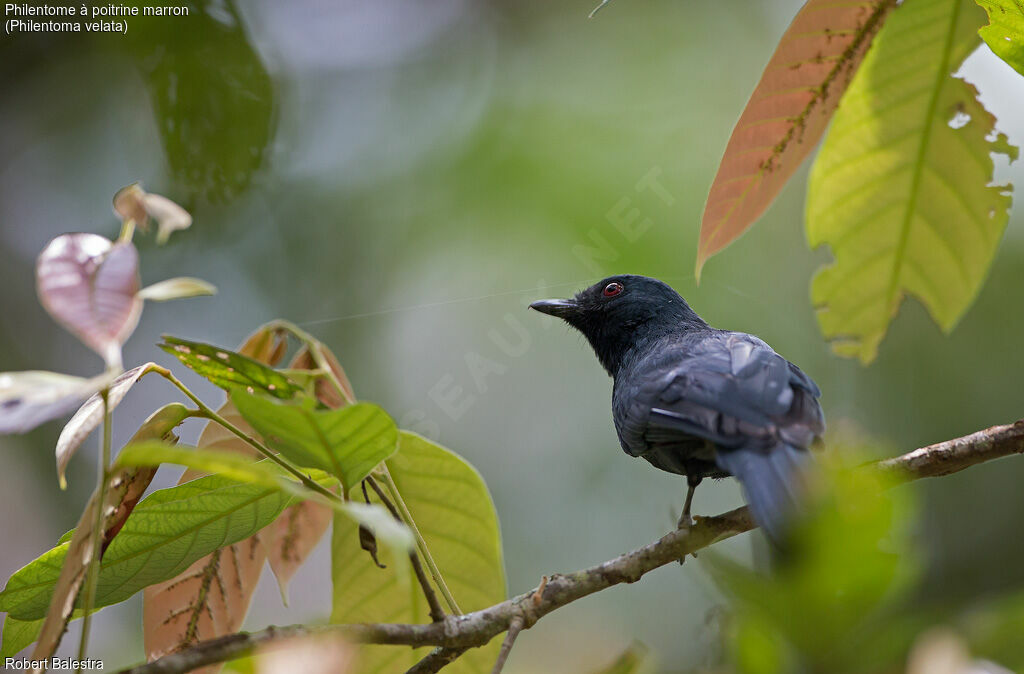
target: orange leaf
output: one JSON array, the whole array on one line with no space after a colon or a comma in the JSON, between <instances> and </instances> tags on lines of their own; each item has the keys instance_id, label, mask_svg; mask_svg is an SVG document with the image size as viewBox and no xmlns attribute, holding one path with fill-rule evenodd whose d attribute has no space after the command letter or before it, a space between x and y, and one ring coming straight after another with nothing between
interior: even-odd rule
<instances>
[{"instance_id":1,"label":"orange leaf","mask_svg":"<svg viewBox=\"0 0 1024 674\"><path fill-rule=\"evenodd\" d=\"M740 236L768 207L819 140L871 42L897 0L867 0L846 2L835 0L808 0L783 36L733 131L709 194L701 224L696 266L698 281L704 262Z\"/></svg>"},{"instance_id":2,"label":"orange leaf","mask_svg":"<svg viewBox=\"0 0 1024 674\"><path fill-rule=\"evenodd\" d=\"M333 520L333 511L326 506L308 501L303 501L289 507L270 525L261 532L268 562L277 581L283 601L287 604L287 586L292 578L320 541Z\"/></svg>"},{"instance_id":3,"label":"orange leaf","mask_svg":"<svg viewBox=\"0 0 1024 674\"><path fill-rule=\"evenodd\" d=\"M265 561L265 553L257 535L221 549L197 561L178 577L144 589L144 639L147 658L151 660L194 644L200 641L237 632L241 627ZM212 665L196 671L215 672L221 665Z\"/></svg>"}]
</instances>

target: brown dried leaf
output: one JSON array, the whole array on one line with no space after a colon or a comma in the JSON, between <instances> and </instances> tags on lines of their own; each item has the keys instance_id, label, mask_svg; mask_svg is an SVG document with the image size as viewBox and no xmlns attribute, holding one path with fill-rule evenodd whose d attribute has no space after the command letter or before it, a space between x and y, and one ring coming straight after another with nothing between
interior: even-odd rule
<instances>
[{"instance_id":1,"label":"brown dried leaf","mask_svg":"<svg viewBox=\"0 0 1024 674\"><path fill-rule=\"evenodd\" d=\"M282 329L272 329L265 326L259 328L247 337L239 347L237 353L250 357L272 367L278 365L284 356L287 349L287 333Z\"/></svg>"},{"instance_id":2,"label":"brown dried leaf","mask_svg":"<svg viewBox=\"0 0 1024 674\"><path fill-rule=\"evenodd\" d=\"M95 493L83 512L71 538L65 563L61 571L48 612L40 631L31 660L44 660L54 653L71 617L75 602L85 579L85 574L92 552L96 511ZM119 471L111 477L104 502L103 539L101 545L101 556L123 525L155 475L156 468L130 468ZM149 417L132 438L132 442L160 439L166 441L177 442L172 430L188 416L188 409L176 402L162 408Z\"/></svg>"},{"instance_id":3,"label":"brown dried leaf","mask_svg":"<svg viewBox=\"0 0 1024 674\"><path fill-rule=\"evenodd\" d=\"M733 131L709 194L702 220L696 266L698 280L705 261L736 239L764 212L819 140L873 39L897 0L867 0L847 2L832 0L808 0L783 36Z\"/></svg>"},{"instance_id":4,"label":"brown dried leaf","mask_svg":"<svg viewBox=\"0 0 1024 674\"><path fill-rule=\"evenodd\" d=\"M347 399L339 394L331 382L322 379L317 382L315 391L318 398L321 402L331 408L339 408L355 400L355 394L344 370L335 356L330 350L321 344L316 345L347 396ZM315 361L307 348L303 347L297 354L290 365L290 369L303 369L310 370L318 368Z\"/></svg>"},{"instance_id":5,"label":"brown dried leaf","mask_svg":"<svg viewBox=\"0 0 1024 674\"><path fill-rule=\"evenodd\" d=\"M172 232L188 228L192 223L192 216L176 203L160 195L145 192L139 183L134 183L119 190L115 195L113 203L115 213L125 222L131 221L143 231L148 231L149 219L155 220L158 226L157 239L158 246L164 244Z\"/></svg>"}]
</instances>

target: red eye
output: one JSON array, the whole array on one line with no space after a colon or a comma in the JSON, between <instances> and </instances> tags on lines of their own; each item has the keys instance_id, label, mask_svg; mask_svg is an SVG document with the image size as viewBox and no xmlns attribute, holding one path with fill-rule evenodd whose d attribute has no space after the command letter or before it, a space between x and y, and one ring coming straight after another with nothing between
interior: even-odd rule
<instances>
[{"instance_id":1,"label":"red eye","mask_svg":"<svg viewBox=\"0 0 1024 674\"><path fill-rule=\"evenodd\" d=\"M616 282L612 282L605 286L603 290L603 295L606 297L611 297L615 296L619 294L624 290L624 286L620 283Z\"/></svg>"}]
</instances>

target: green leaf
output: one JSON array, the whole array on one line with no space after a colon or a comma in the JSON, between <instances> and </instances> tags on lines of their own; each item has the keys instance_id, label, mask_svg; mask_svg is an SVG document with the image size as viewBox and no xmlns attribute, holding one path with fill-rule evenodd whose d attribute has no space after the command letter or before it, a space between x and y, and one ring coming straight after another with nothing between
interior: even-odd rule
<instances>
[{"instance_id":1,"label":"green leaf","mask_svg":"<svg viewBox=\"0 0 1024 674\"><path fill-rule=\"evenodd\" d=\"M504 600L506 593L498 519L486 485L476 470L457 455L410 432L401 431L399 451L387 461L389 471L457 602L464 611L478 610ZM333 623L345 623L382 621L419 623L429 621L428 607L410 571L403 577L391 565L386 569L377 568L368 554L360 548L357 527L348 520L336 518L332 537ZM364 648L360 662L360 673L403 671L426 654L424 649L414 650L369 646ZM471 650L448 667L454 674L489 671L495 660L500 639L486 646Z\"/></svg>"},{"instance_id":2,"label":"green leaf","mask_svg":"<svg viewBox=\"0 0 1024 674\"><path fill-rule=\"evenodd\" d=\"M369 474L371 470L396 451L397 430L393 421L380 407L369 403L359 403L333 410L314 410L304 406L283 404L237 391L231 395L231 401L246 420L266 441L270 446L280 451L285 457L302 466L322 469L338 477L347 492Z\"/></svg>"},{"instance_id":3,"label":"green leaf","mask_svg":"<svg viewBox=\"0 0 1024 674\"><path fill-rule=\"evenodd\" d=\"M990 24L979 29L979 34L992 50L996 54L1019 73L1024 75L1024 4L1019 0L977 0L977 4L984 8L988 14Z\"/></svg>"},{"instance_id":4,"label":"green leaf","mask_svg":"<svg viewBox=\"0 0 1024 674\"><path fill-rule=\"evenodd\" d=\"M21 621L9 615L4 619L2 641L0 645L0 660L14 656L22 650L36 641L43 626L45 618L28 621ZM76 620L82 617L81 609L75 609L71 616L71 620ZM95 616L99 610L93 610L90 615Z\"/></svg>"},{"instance_id":5,"label":"green leaf","mask_svg":"<svg viewBox=\"0 0 1024 674\"><path fill-rule=\"evenodd\" d=\"M226 0L213 6L204 3L193 5L189 15L170 21L160 16L138 16L126 37L149 93L151 106L172 177L186 189L189 201L199 199L223 203L238 195L250 182L269 154L268 147L274 136L277 122L274 82L248 36L248 23L239 10L237 0Z\"/></svg>"},{"instance_id":6,"label":"green leaf","mask_svg":"<svg viewBox=\"0 0 1024 674\"><path fill-rule=\"evenodd\" d=\"M769 573L754 572L709 550L700 555L718 585L734 599L735 623L728 640L739 671L751 674L798 671L885 671L894 653L889 647L904 634L889 610L907 595L920 569L920 555L911 534L916 512L910 488L892 489L896 478L858 469L846 469L842 465L860 466L869 454L848 446L839 447L835 440L819 463L821 468L805 520L801 522L788 556Z\"/></svg>"},{"instance_id":7,"label":"green leaf","mask_svg":"<svg viewBox=\"0 0 1024 674\"><path fill-rule=\"evenodd\" d=\"M958 620L960 630L968 640L972 653L994 661L1016 672L1024 671L1024 643L1019 636L1024 633L1024 594L1019 590L1008 595L996 597L968 612Z\"/></svg>"},{"instance_id":8,"label":"green leaf","mask_svg":"<svg viewBox=\"0 0 1024 674\"><path fill-rule=\"evenodd\" d=\"M638 674L639 672L648 670L648 649L642 642L634 642L611 663L593 672L592 674Z\"/></svg>"},{"instance_id":9,"label":"green leaf","mask_svg":"<svg viewBox=\"0 0 1024 674\"><path fill-rule=\"evenodd\" d=\"M2 645L0 645L0 659L12 657L35 641L44 622L43 618L37 620L27 621L19 620L8 615L5 619L3 624Z\"/></svg>"},{"instance_id":10,"label":"green leaf","mask_svg":"<svg viewBox=\"0 0 1024 674\"><path fill-rule=\"evenodd\" d=\"M182 363L216 385L229 391L239 388L254 391L258 389L278 398L289 399L302 390L282 374L249 357L211 345L164 335L164 343L157 345L162 349L178 358Z\"/></svg>"},{"instance_id":11,"label":"green leaf","mask_svg":"<svg viewBox=\"0 0 1024 674\"><path fill-rule=\"evenodd\" d=\"M212 295L216 294L216 288L211 284L200 279L188 277L176 277L150 285L139 291L138 297L144 300L160 302L178 299Z\"/></svg>"},{"instance_id":12,"label":"green leaf","mask_svg":"<svg viewBox=\"0 0 1024 674\"><path fill-rule=\"evenodd\" d=\"M280 488L287 479L280 469L276 469L271 462L256 461L233 452L205 449L180 445L170 445L157 441L128 444L119 452L115 464L120 467L141 466L158 466L164 463L170 463L184 466L208 473L221 475L236 481L274 488Z\"/></svg>"},{"instance_id":13,"label":"green leaf","mask_svg":"<svg viewBox=\"0 0 1024 674\"><path fill-rule=\"evenodd\" d=\"M349 517L357 524L362 524L373 529L378 538L397 551L408 552L414 545L412 534L404 524L395 520L383 507L330 499L307 488L269 461L255 461L235 452L214 450L180 445L171 445L155 441L130 444L122 449L117 458L116 465L124 467L133 466L158 466L164 463L170 463L209 473L213 473L238 481L273 488L279 488L302 499L314 499ZM318 471L314 479L323 480L326 476Z\"/></svg>"},{"instance_id":14,"label":"green leaf","mask_svg":"<svg viewBox=\"0 0 1024 674\"><path fill-rule=\"evenodd\" d=\"M95 606L104 606L123 601L147 586L176 576L198 559L224 546L249 537L270 523L293 501L293 497L276 488L243 483L218 475L211 475L171 488L156 491L139 503L103 556ZM44 616L67 552L68 542L50 550L15 573L0 594L0 609L20 620L35 620Z\"/></svg>"},{"instance_id":15,"label":"green leaf","mask_svg":"<svg viewBox=\"0 0 1024 674\"><path fill-rule=\"evenodd\" d=\"M976 32L984 17L978 6L966 0L906 0L888 19L846 93L810 175L807 202L807 232L810 246L830 245L836 262L818 273L811 288L822 331L837 353L870 362L906 293L918 297L944 331L950 331L978 294L1008 220L1009 188L990 185L993 175L992 152L1017 155L1004 136L994 133L994 119L977 100L975 87L950 75L979 43Z\"/></svg>"},{"instance_id":16,"label":"green leaf","mask_svg":"<svg viewBox=\"0 0 1024 674\"><path fill-rule=\"evenodd\" d=\"M731 631L732 658L735 662L737 671L743 674L781 674L787 671L786 646L777 631L756 616L744 614L733 620Z\"/></svg>"}]
</instances>

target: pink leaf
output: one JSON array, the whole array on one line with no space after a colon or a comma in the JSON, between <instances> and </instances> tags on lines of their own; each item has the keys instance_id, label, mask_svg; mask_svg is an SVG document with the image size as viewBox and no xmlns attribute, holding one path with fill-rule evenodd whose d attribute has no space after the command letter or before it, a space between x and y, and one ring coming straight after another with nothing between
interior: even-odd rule
<instances>
[{"instance_id":1,"label":"pink leaf","mask_svg":"<svg viewBox=\"0 0 1024 674\"><path fill-rule=\"evenodd\" d=\"M137 325L143 302L135 296L139 290L138 255L133 245L127 242L112 243L103 237L92 234L67 234L55 238L39 256L37 263L37 291L42 304L55 320L104 358L109 366L121 365L121 346Z\"/></svg>"},{"instance_id":2,"label":"pink leaf","mask_svg":"<svg viewBox=\"0 0 1024 674\"><path fill-rule=\"evenodd\" d=\"M68 462L91 432L102 423L104 412L102 396L96 393L86 401L64 427L58 439L55 451L59 481L62 489L66 487L65 472ZM146 374L154 363L147 363L120 374L109 387L108 396L108 407L112 411L141 377Z\"/></svg>"}]
</instances>

